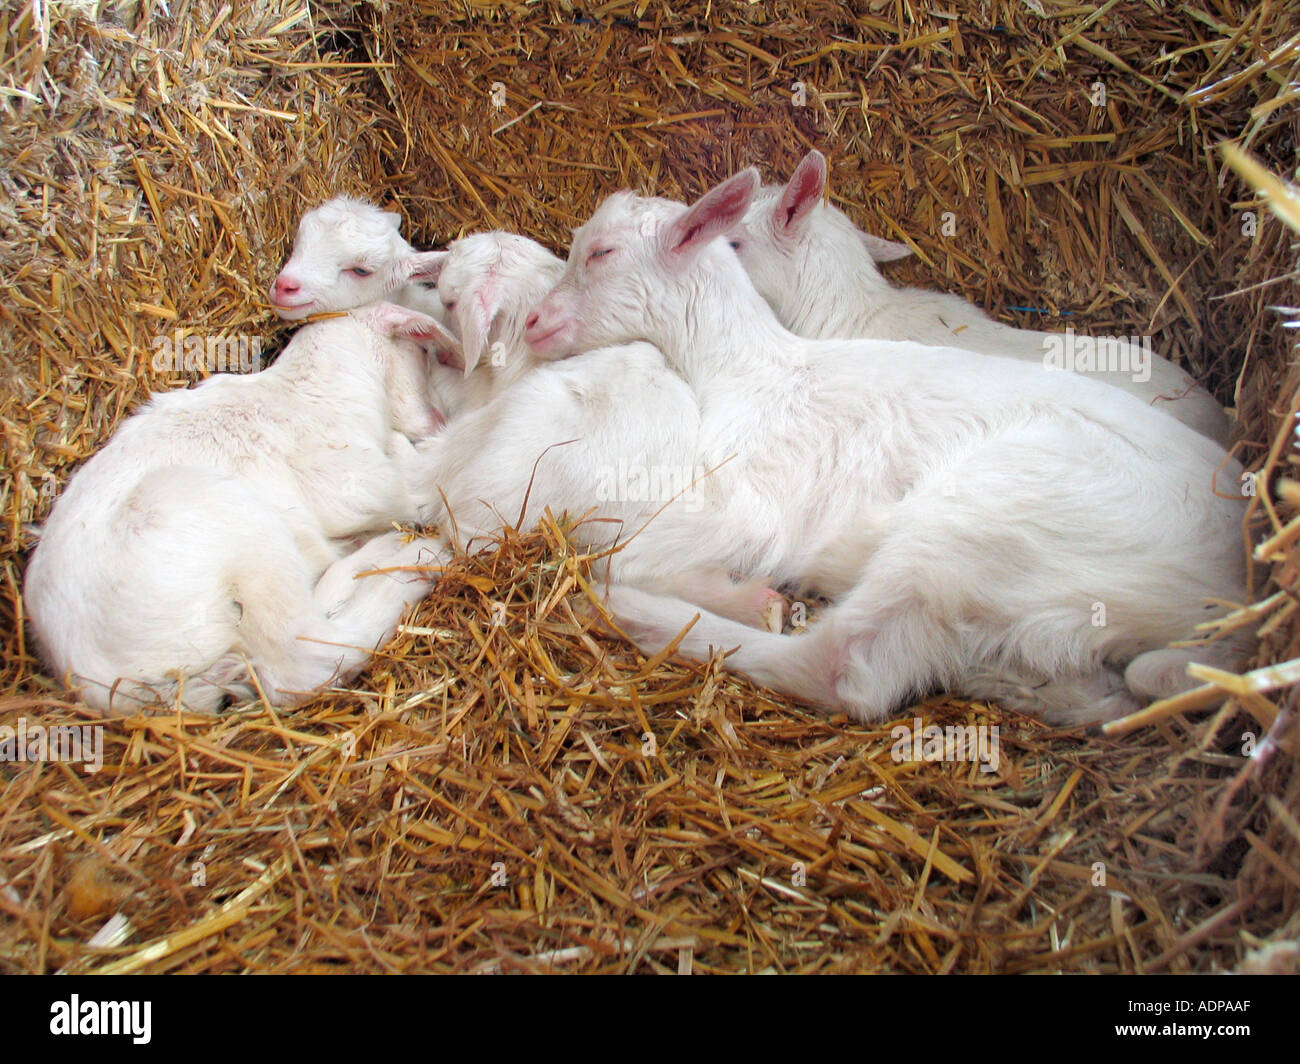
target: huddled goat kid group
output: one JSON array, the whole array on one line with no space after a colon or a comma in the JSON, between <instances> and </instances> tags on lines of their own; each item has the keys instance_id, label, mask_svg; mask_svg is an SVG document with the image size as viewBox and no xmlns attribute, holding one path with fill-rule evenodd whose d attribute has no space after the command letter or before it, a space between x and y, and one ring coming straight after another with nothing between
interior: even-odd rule
<instances>
[{"instance_id":1,"label":"huddled goat kid group","mask_svg":"<svg viewBox=\"0 0 1300 1064\"><path fill-rule=\"evenodd\" d=\"M291 704L356 673L429 589L451 552L494 537L504 515L589 514L573 533L581 547L608 552L601 573L609 615L645 652L659 651L689 626L678 653L698 660L723 647L730 667L775 690L865 719L879 719L938 687L1067 723L1113 717L1190 686L1189 662L1237 667L1249 646L1242 636L1171 649L1246 594L1239 465L1224 452L1229 424L1219 404L1175 365L1153 356L1148 372L1057 373L1044 366L1050 335L1003 326L958 297L889 285L877 267L908 249L865 234L824 200L825 160L812 152L786 185L764 188L751 168L721 183L691 206L618 192L575 234L567 264L528 238L503 233L471 234L441 251L415 251L399 234L399 217L354 199L333 200L307 214L269 296L282 318L350 311L301 326L270 369L156 396L75 474L49 516L27 572L25 607L48 664L101 710L164 702L210 712L232 697ZM708 471L691 485L692 505L596 489L617 466ZM782 587L830 599L804 633L781 634ZM394 532L401 523L438 524L441 541Z\"/></svg>"}]
</instances>

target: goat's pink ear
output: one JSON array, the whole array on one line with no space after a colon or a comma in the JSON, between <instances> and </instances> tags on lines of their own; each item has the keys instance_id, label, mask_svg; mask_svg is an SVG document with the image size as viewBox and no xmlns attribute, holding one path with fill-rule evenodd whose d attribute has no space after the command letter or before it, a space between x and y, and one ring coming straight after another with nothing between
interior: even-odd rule
<instances>
[{"instance_id":1,"label":"goat's pink ear","mask_svg":"<svg viewBox=\"0 0 1300 1064\"><path fill-rule=\"evenodd\" d=\"M827 168L825 157L818 150L812 150L804 157L783 189L774 211L773 220L778 231L792 235L801 228L814 208L821 202L826 188Z\"/></svg>"},{"instance_id":2,"label":"goat's pink ear","mask_svg":"<svg viewBox=\"0 0 1300 1064\"><path fill-rule=\"evenodd\" d=\"M909 256L913 253L911 248L905 244L888 240L866 233L859 234L871 257L876 263L884 263L898 260Z\"/></svg>"},{"instance_id":3,"label":"goat's pink ear","mask_svg":"<svg viewBox=\"0 0 1300 1064\"><path fill-rule=\"evenodd\" d=\"M409 264L408 277L410 281L429 283L437 281L449 254L447 251L428 251L414 253L409 258Z\"/></svg>"},{"instance_id":4,"label":"goat's pink ear","mask_svg":"<svg viewBox=\"0 0 1300 1064\"><path fill-rule=\"evenodd\" d=\"M464 371L466 377L475 369L490 345L492 329L500 314L503 291L499 280L490 271L478 284L462 292L457 304L458 320L461 325L461 343Z\"/></svg>"},{"instance_id":5,"label":"goat's pink ear","mask_svg":"<svg viewBox=\"0 0 1300 1064\"><path fill-rule=\"evenodd\" d=\"M703 196L667 227L664 240L664 250L674 254L694 252L725 233L742 220L761 182L757 170L751 167L722 182Z\"/></svg>"},{"instance_id":6,"label":"goat's pink ear","mask_svg":"<svg viewBox=\"0 0 1300 1064\"><path fill-rule=\"evenodd\" d=\"M441 363L455 367L460 366L463 361L463 349L459 339L434 318L426 316L427 320L417 329L405 334L411 338L426 343L430 352Z\"/></svg>"},{"instance_id":7,"label":"goat's pink ear","mask_svg":"<svg viewBox=\"0 0 1300 1064\"><path fill-rule=\"evenodd\" d=\"M430 338L429 347L430 353L442 364L459 370L464 364L464 351L460 339L439 324L437 335Z\"/></svg>"},{"instance_id":8,"label":"goat's pink ear","mask_svg":"<svg viewBox=\"0 0 1300 1064\"><path fill-rule=\"evenodd\" d=\"M421 321L412 323L408 328L401 331L400 335L406 336L412 339L427 342L437 351L453 353L459 356L461 347L460 340L436 319L427 315L421 315Z\"/></svg>"},{"instance_id":9,"label":"goat's pink ear","mask_svg":"<svg viewBox=\"0 0 1300 1064\"><path fill-rule=\"evenodd\" d=\"M460 367L464 361L463 347L459 338L434 319L434 325L433 333L429 338L431 352L439 362L454 367Z\"/></svg>"},{"instance_id":10,"label":"goat's pink ear","mask_svg":"<svg viewBox=\"0 0 1300 1064\"><path fill-rule=\"evenodd\" d=\"M447 361L441 355L448 354L460 359L460 341L432 316L388 302L374 304L371 314L371 321L389 337L411 339L430 345L439 356L439 361Z\"/></svg>"},{"instance_id":11,"label":"goat's pink ear","mask_svg":"<svg viewBox=\"0 0 1300 1064\"><path fill-rule=\"evenodd\" d=\"M385 300L357 310L354 314L363 320L368 321L372 327L389 337L411 336L411 331L421 328L425 322L434 320L427 315Z\"/></svg>"}]
</instances>

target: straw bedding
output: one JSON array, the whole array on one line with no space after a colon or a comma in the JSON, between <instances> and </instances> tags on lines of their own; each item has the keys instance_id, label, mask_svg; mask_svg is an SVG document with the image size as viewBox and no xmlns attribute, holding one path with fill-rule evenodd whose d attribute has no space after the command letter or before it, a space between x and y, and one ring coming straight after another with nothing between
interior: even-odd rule
<instances>
[{"instance_id":1,"label":"straw bedding","mask_svg":"<svg viewBox=\"0 0 1300 1064\"><path fill-rule=\"evenodd\" d=\"M82 707L37 664L22 619L22 574L32 535L66 477L146 395L196 376L153 371L150 343L160 333L284 338L262 299L302 211L334 193L363 194L402 211L410 240L427 246L491 226L521 231L560 249L603 195L625 186L686 199L750 162L782 178L810 146L829 154L832 198L867 229L916 247L895 278L958 291L1015 324L1150 336L1238 411L1240 458L1262 476L1242 536L1271 537L1255 566L1253 625L1263 633L1253 681L1216 678L1234 696L1218 711L1176 705L1123 734L1059 733L994 707L935 697L905 716L931 724L999 727L998 770L968 760L896 761L892 727L824 719L749 686L721 668L651 660L587 628L576 605L591 593L560 514L540 528L505 532L495 550L458 563L358 682L288 713L257 706L221 717L125 716L104 721L102 772L63 762L0 763L0 970L239 972L378 971L1135 971L1294 970L1300 950L1300 795L1291 694L1300 639L1295 597L1298 490L1289 487L1298 381L1280 307L1297 306L1294 236L1216 148L1228 140L1283 177L1296 171L1300 28L1288 4L983 3L945 12L886 2L499 4L239 2L97 3L12 4L0 23L0 420L3 433L0 726L88 722Z\"/></svg>"}]
</instances>

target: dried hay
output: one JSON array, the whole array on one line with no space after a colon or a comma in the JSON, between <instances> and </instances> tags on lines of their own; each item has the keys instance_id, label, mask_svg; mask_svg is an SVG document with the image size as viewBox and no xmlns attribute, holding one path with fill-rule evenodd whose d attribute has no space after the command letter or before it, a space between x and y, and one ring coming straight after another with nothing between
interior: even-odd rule
<instances>
[{"instance_id":1,"label":"dried hay","mask_svg":"<svg viewBox=\"0 0 1300 1064\"><path fill-rule=\"evenodd\" d=\"M1010 321L1152 335L1239 409L1242 460L1262 475L1254 525L1275 537L1261 558L1253 623L1264 632L1259 666L1300 659L1295 584L1298 498L1266 491L1295 460L1291 434L1300 385L1274 305L1297 305L1291 241L1254 192L1225 169L1215 145L1233 140L1283 176L1295 170L1300 39L1283 3L1182 6L987 3L977 15L915 14L904 5L795 2L766 6L607 4L586 14L563 2L504 6L174 2L27 5L0 26L0 335L4 469L2 725L73 723L89 719L37 665L19 619L28 523L42 519L56 486L148 392L193 378L152 368L157 334L282 336L260 301L302 209L338 191L392 197L424 244L499 225L561 246L602 195L625 185L682 197L752 161L781 177L811 145L831 154L833 197L872 232L913 242L919 256L898 277L962 292ZM0 765L0 971L1198 971L1276 965L1300 934L1300 784L1288 688L1244 690L1211 716L1174 712L1123 738L1062 734L986 706L935 698L915 712L927 723L1000 728L997 772L970 761L895 761L893 727L817 718L720 670L642 660L624 644L592 635L575 612L585 572L554 521L454 570L359 682L289 714L260 708L215 719L163 714L105 721L103 772L62 762ZM1242 761L1244 733L1273 729L1273 757Z\"/></svg>"}]
</instances>

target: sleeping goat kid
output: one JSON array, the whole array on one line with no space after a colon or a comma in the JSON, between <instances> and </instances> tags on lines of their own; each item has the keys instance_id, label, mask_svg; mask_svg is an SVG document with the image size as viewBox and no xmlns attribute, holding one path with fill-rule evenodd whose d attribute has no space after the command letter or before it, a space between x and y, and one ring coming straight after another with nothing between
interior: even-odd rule
<instances>
[{"instance_id":1,"label":"sleeping goat kid","mask_svg":"<svg viewBox=\"0 0 1300 1064\"><path fill-rule=\"evenodd\" d=\"M752 168L721 184L691 207L621 192L609 198L575 235L564 278L529 318L527 340L548 357L634 338L655 343L700 399L700 453L735 457L717 472L718 507L703 514L669 509L647 531L674 545L680 567L737 570L820 587L835 601L805 633L787 636L758 632L706 613L680 644L683 654L704 659L710 647L735 649L729 664L763 685L867 719L880 719L937 686L1067 723L1125 713L1143 699L1188 688L1187 662L1234 663L1241 644L1165 649L1208 617L1204 599L1244 599L1240 505L1214 493L1216 468L1224 485L1235 485L1240 469L1216 444L1113 387L1015 361L910 342L805 340L783 329L724 240L750 206L760 181ZM617 586L608 599L614 619L647 651L662 649L698 612L685 601Z\"/></svg>"},{"instance_id":2,"label":"sleeping goat kid","mask_svg":"<svg viewBox=\"0 0 1300 1064\"><path fill-rule=\"evenodd\" d=\"M929 345L952 346L1079 372L1129 392L1157 410L1169 414L1208 437L1226 445L1230 431L1227 416L1214 398L1182 369L1131 339L1113 342L1070 333L1058 334L1019 329L998 322L959 296L917 288L896 288L882 276L877 264L907 256L909 247L863 233L839 210L823 201L827 163L818 151L806 156L786 185L761 188L744 217L727 235L755 285L785 326L801 336L818 339L865 338L915 341Z\"/></svg>"},{"instance_id":3,"label":"sleeping goat kid","mask_svg":"<svg viewBox=\"0 0 1300 1064\"><path fill-rule=\"evenodd\" d=\"M373 648L389 639L406 607L424 596L430 581L423 571L400 571L354 579L362 571L420 564L430 547L389 531L354 550L353 539L423 515L414 491L421 457L413 441L431 428L426 416L407 421L391 397L422 393L426 355L416 342L432 335L431 318L382 302L354 314L301 327L271 367L252 376L215 376L193 388L161 394L123 423L106 446L78 470L53 508L27 571L25 601L32 626L54 675L71 676L90 706L102 710L177 700L192 710L215 711L225 696L252 697L255 680L272 702L289 705L320 686L359 671Z\"/></svg>"},{"instance_id":4,"label":"sleeping goat kid","mask_svg":"<svg viewBox=\"0 0 1300 1064\"><path fill-rule=\"evenodd\" d=\"M522 236L497 231L471 235L451 242L437 275L438 291L450 330L458 337L458 341L438 357L464 370L465 380L462 409L476 409L525 375L541 362L523 340L526 318L533 305L557 283L564 270L564 262L536 242Z\"/></svg>"},{"instance_id":5,"label":"sleeping goat kid","mask_svg":"<svg viewBox=\"0 0 1300 1064\"><path fill-rule=\"evenodd\" d=\"M268 295L278 315L287 320L299 320L312 313L351 309L385 299L440 319L441 309L433 284L446 252L417 252L400 236L400 216L358 199L339 196L307 212L300 220L292 252L270 287Z\"/></svg>"},{"instance_id":6,"label":"sleeping goat kid","mask_svg":"<svg viewBox=\"0 0 1300 1064\"><path fill-rule=\"evenodd\" d=\"M651 587L683 596L742 623L780 628L782 597L760 581L733 581L724 569L682 573L679 544L657 542L652 531L633 536L658 510L708 506L709 479L695 452L699 425L698 404L685 382L665 365L662 355L650 344L627 344L551 363L534 356L522 339L528 312L561 275L564 263L532 240L509 234L488 232L451 243L438 284L451 323L464 343L451 354L467 371L467 407L428 448L434 464L426 496L438 507L445 499L451 514L440 521L462 547L497 537L504 522L530 528L548 508L553 514L590 515L572 533L584 548L599 551L626 543L606 564L616 573L629 557L642 558L636 572Z\"/></svg>"},{"instance_id":7,"label":"sleeping goat kid","mask_svg":"<svg viewBox=\"0 0 1300 1064\"><path fill-rule=\"evenodd\" d=\"M305 213L300 220L292 252L267 292L274 311L285 320L300 320L310 314L353 310L383 299L431 316L441 328L445 312L435 284L447 253L443 251L416 251L400 236L400 216L358 199L339 196ZM456 412L464 402L464 385L453 369L434 363L429 368L434 405L446 416ZM452 339L444 331L441 340Z\"/></svg>"}]
</instances>

